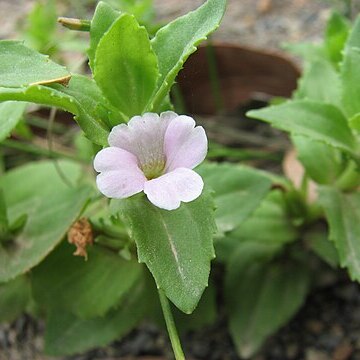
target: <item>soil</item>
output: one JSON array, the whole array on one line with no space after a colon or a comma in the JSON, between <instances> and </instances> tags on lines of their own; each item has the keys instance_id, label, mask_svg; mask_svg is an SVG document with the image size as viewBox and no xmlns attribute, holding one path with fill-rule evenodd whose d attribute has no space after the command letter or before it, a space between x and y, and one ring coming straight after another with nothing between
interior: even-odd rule
<instances>
[{"instance_id":1,"label":"soil","mask_svg":"<svg viewBox=\"0 0 360 360\"><path fill-rule=\"evenodd\" d=\"M311 294L297 316L266 343L263 349L253 360L356 360L360 359L360 285L349 281L343 273L335 279L333 273L331 284L319 288ZM171 349L168 339L167 334L150 324L143 324L122 340L115 342L107 348L97 349L81 355L59 359L59 360L157 360L171 359ZM41 355L43 343L42 336L44 329L44 325L26 316L23 316L9 326L3 326L0 330L0 360L53 360L55 359ZM226 319L222 317L214 324L205 328L201 331L191 332L182 337L183 347L188 359L199 360L239 360L230 337L226 329Z\"/></svg>"}]
</instances>

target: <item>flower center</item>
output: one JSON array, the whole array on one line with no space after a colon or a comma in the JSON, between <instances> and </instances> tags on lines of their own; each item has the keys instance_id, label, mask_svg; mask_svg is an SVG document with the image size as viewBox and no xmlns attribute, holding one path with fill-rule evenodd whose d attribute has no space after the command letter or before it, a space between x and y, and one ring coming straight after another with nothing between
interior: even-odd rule
<instances>
[{"instance_id":1,"label":"flower center","mask_svg":"<svg viewBox=\"0 0 360 360\"><path fill-rule=\"evenodd\" d=\"M166 162L165 159L161 159L163 160L156 160L148 162L144 163L146 164L141 164L141 169L143 172L146 178L149 180L156 178L162 175L165 167Z\"/></svg>"}]
</instances>

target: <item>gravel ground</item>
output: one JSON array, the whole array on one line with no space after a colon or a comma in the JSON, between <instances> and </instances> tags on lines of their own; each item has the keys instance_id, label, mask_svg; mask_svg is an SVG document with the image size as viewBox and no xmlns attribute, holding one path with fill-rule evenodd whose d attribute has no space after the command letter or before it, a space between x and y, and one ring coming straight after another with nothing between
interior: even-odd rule
<instances>
[{"instance_id":1,"label":"gravel ground","mask_svg":"<svg viewBox=\"0 0 360 360\"><path fill-rule=\"evenodd\" d=\"M329 14L332 3L337 1L322 0L229 0L227 11L221 26L214 35L214 39L227 42L270 49L278 49L283 42L293 42L307 40L317 40L323 30L325 21ZM0 28L0 38L7 38L13 36L17 24L31 8L33 0L0 0L0 18L2 24ZM158 21L168 21L194 9L204 2L200 0L154 0ZM357 0L353 3L360 2Z\"/></svg>"},{"instance_id":2,"label":"gravel ground","mask_svg":"<svg viewBox=\"0 0 360 360\"><path fill-rule=\"evenodd\" d=\"M331 9L330 1L309 0L229 0L227 10L224 18L220 27L214 35L214 39L232 43L268 49L279 49L283 42L310 41L318 40ZM203 1L199 0L187 0L183 1L173 0L155 0L156 9L160 20L170 20L177 16L195 8L200 5Z\"/></svg>"},{"instance_id":3,"label":"gravel ground","mask_svg":"<svg viewBox=\"0 0 360 360\"><path fill-rule=\"evenodd\" d=\"M22 20L25 14L31 9L33 1L32 0L28 1L22 0L0 0L0 19L1 23L0 32L0 39L4 39L9 38L13 36L18 22Z\"/></svg>"}]
</instances>

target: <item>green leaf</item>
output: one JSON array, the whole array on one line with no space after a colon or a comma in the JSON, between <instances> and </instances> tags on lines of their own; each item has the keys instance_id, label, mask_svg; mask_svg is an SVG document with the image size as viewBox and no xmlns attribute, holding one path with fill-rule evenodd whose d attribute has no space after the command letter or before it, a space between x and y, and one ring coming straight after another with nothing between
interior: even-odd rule
<instances>
[{"instance_id":1,"label":"green leaf","mask_svg":"<svg viewBox=\"0 0 360 360\"><path fill-rule=\"evenodd\" d=\"M29 14L27 19L28 23L26 27L26 31L25 36L29 41L32 47L37 49L40 53L49 54L54 46L54 36L56 31L57 23L57 15L55 3L55 0L48 0L42 1L38 0L34 5L32 10Z\"/></svg>"},{"instance_id":2,"label":"green leaf","mask_svg":"<svg viewBox=\"0 0 360 360\"><path fill-rule=\"evenodd\" d=\"M9 102L0 103L0 142L9 136L11 132L22 118L27 104L20 102L13 102L11 101Z\"/></svg>"},{"instance_id":3,"label":"green leaf","mask_svg":"<svg viewBox=\"0 0 360 360\"><path fill-rule=\"evenodd\" d=\"M252 252L252 258L249 252L244 253L240 247L232 258L227 270L226 287L226 299L229 319L230 333L235 343L239 355L244 358L249 358L259 349L265 340L287 322L297 312L304 301L309 288L310 274L306 263L293 260L288 261L284 260L269 262L265 260L270 256L258 250Z\"/></svg>"},{"instance_id":4,"label":"green leaf","mask_svg":"<svg viewBox=\"0 0 360 360\"><path fill-rule=\"evenodd\" d=\"M9 227L9 223L8 219L6 202L4 196L4 190L0 188L0 243L2 239L3 241L2 237L7 235Z\"/></svg>"},{"instance_id":5,"label":"green leaf","mask_svg":"<svg viewBox=\"0 0 360 360\"><path fill-rule=\"evenodd\" d=\"M24 276L20 276L15 279L4 284L0 284L0 323L7 322L11 322L15 320L25 309L30 299L30 288L28 279Z\"/></svg>"},{"instance_id":6,"label":"green leaf","mask_svg":"<svg viewBox=\"0 0 360 360\"><path fill-rule=\"evenodd\" d=\"M358 16L355 22L352 27L350 34L346 43L346 48L359 48L360 50L360 16Z\"/></svg>"},{"instance_id":7,"label":"green leaf","mask_svg":"<svg viewBox=\"0 0 360 360\"><path fill-rule=\"evenodd\" d=\"M33 292L36 301L51 310L70 312L80 318L87 318L103 316L107 311L118 303L132 288L142 275L142 266L133 261L125 261L116 253L98 246L88 247L88 260L73 256L74 248L68 244L64 244L51 253L40 265L33 270L32 275Z\"/></svg>"},{"instance_id":8,"label":"green leaf","mask_svg":"<svg viewBox=\"0 0 360 360\"><path fill-rule=\"evenodd\" d=\"M336 149L324 143L310 139L300 135L293 135L292 140L297 150L297 156L304 166L308 175L316 182L320 184L333 184L344 170L346 162L345 162L341 153Z\"/></svg>"},{"instance_id":9,"label":"green leaf","mask_svg":"<svg viewBox=\"0 0 360 360\"><path fill-rule=\"evenodd\" d=\"M159 30L156 35L152 40L152 45L159 62L159 71L161 75L158 84L156 94L154 97L153 110L156 111L165 97L170 91L170 89L173 84L178 73L189 56L196 51L196 47L212 32L218 27L226 8L226 0L209 0L197 9L173 21Z\"/></svg>"},{"instance_id":10,"label":"green leaf","mask_svg":"<svg viewBox=\"0 0 360 360\"><path fill-rule=\"evenodd\" d=\"M360 245L359 241L360 233L360 193L344 194L334 188L328 187L322 187L320 190L320 201L324 209L330 228L330 240L333 241L338 252L340 260L340 266L348 269L351 278L360 282Z\"/></svg>"},{"instance_id":11,"label":"green leaf","mask_svg":"<svg viewBox=\"0 0 360 360\"><path fill-rule=\"evenodd\" d=\"M64 355L70 355L76 353L80 353L93 348L106 345L112 341L120 338L125 335L141 321L144 316L149 312L153 305L154 301L152 292L149 292L148 287L143 280L132 292L130 296L116 309L111 311L105 316L84 320L77 318L71 314L58 311L51 312L47 320L47 324L45 336L45 350L48 354L57 356Z\"/></svg>"},{"instance_id":12,"label":"green leaf","mask_svg":"<svg viewBox=\"0 0 360 360\"><path fill-rule=\"evenodd\" d=\"M360 88L360 69L359 65L360 61L360 48L351 47L346 49L344 55L344 59L341 68L341 74L343 90L342 97L343 106L348 117L352 117L360 112L360 100L359 96Z\"/></svg>"},{"instance_id":13,"label":"green leaf","mask_svg":"<svg viewBox=\"0 0 360 360\"><path fill-rule=\"evenodd\" d=\"M52 87L61 92L65 94L69 95L77 100L77 101L86 112L94 118L98 118L107 119L107 115L105 106L106 100L100 90L97 86L94 80L88 77L81 75L73 75L69 83L66 87L59 85L53 85ZM100 108L98 104L104 104L104 108Z\"/></svg>"},{"instance_id":14,"label":"green leaf","mask_svg":"<svg viewBox=\"0 0 360 360\"><path fill-rule=\"evenodd\" d=\"M325 48L327 52L329 58L334 64L338 64L342 59L342 52L349 34L350 24L348 20L337 12L333 12L328 22L326 27L325 40Z\"/></svg>"},{"instance_id":15,"label":"green leaf","mask_svg":"<svg viewBox=\"0 0 360 360\"><path fill-rule=\"evenodd\" d=\"M360 82L360 70L358 65L360 60L360 16L358 16L356 21L353 26L344 50L343 61L340 68L343 87L343 92L342 96L343 104L347 116L351 118L356 116L360 111L360 102L358 94L360 89L359 80ZM357 129L356 122L353 126Z\"/></svg>"},{"instance_id":16,"label":"green leaf","mask_svg":"<svg viewBox=\"0 0 360 360\"><path fill-rule=\"evenodd\" d=\"M170 97L170 94L164 98L164 99L159 108L159 113L167 111L174 111L175 108ZM178 112L180 112L179 110Z\"/></svg>"},{"instance_id":17,"label":"green leaf","mask_svg":"<svg viewBox=\"0 0 360 360\"><path fill-rule=\"evenodd\" d=\"M120 115L119 111L109 104L94 80L88 77L80 75L73 75L67 87L56 84L51 86L54 88L74 98L81 109L81 113L85 113L106 129L125 121L125 119ZM82 128L86 125L84 124Z\"/></svg>"},{"instance_id":18,"label":"green leaf","mask_svg":"<svg viewBox=\"0 0 360 360\"><path fill-rule=\"evenodd\" d=\"M313 61L307 65L303 74L299 82L298 88L295 95L297 99L307 99L315 101L323 102L341 107L341 94L342 86L339 75L331 64L326 61Z\"/></svg>"},{"instance_id":19,"label":"green leaf","mask_svg":"<svg viewBox=\"0 0 360 360\"><path fill-rule=\"evenodd\" d=\"M283 195L280 191L272 191L262 202L261 204L250 217L231 234L232 236L236 237L241 241L253 241L265 243L282 244L280 245L291 243L297 238L297 234L296 230L291 223L290 219L288 218L286 204Z\"/></svg>"},{"instance_id":20,"label":"green leaf","mask_svg":"<svg viewBox=\"0 0 360 360\"><path fill-rule=\"evenodd\" d=\"M327 58L327 54L322 44L304 43L285 43L285 44L281 46L287 51L288 51L294 55L301 57L301 58L307 62L318 61L328 60Z\"/></svg>"},{"instance_id":21,"label":"green leaf","mask_svg":"<svg viewBox=\"0 0 360 360\"><path fill-rule=\"evenodd\" d=\"M0 187L6 189L5 196L8 210L9 224L15 223L21 217L26 216L27 220L23 229L14 240L0 246L0 282L6 282L26 272L36 265L53 250L65 235L70 226L78 218L93 190L84 184L80 187L75 186L75 180L84 175L80 166L66 161L58 163L63 171L74 183L73 187L68 187L59 176L52 162L42 162L26 165L9 172L0 178Z\"/></svg>"},{"instance_id":22,"label":"green leaf","mask_svg":"<svg viewBox=\"0 0 360 360\"><path fill-rule=\"evenodd\" d=\"M140 0L142 1L134 0L104 0L108 3L114 7L119 9L124 12L134 15L139 22L141 24L152 30L158 27L155 21L155 12L153 4L153 0Z\"/></svg>"},{"instance_id":23,"label":"green leaf","mask_svg":"<svg viewBox=\"0 0 360 360\"><path fill-rule=\"evenodd\" d=\"M31 127L24 117L23 116L12 131L11 134L15 136L16 138L27 141L31 141L34 139L34 135Z\"/></svg>"},{"instance_id":24,"label":"green leaf","mask_svg":"<svg viewBox=\"0 0 360 360\"><path fill-rule=\"evenodd\" d=\"M339 256L337 251L334 245L328 238L326 233L322 228L321 231L316 229L304 234L304 238L308 247L318 256L331 267L336 268L339 266Z\"/></svg>"},{"instance_id":25,"label":"green leaf","mask_svg":"<svg viewBox=\"0 0 360 360\"><path fill-rule=\"evenodd\" d=\"M88 140L85 135L82 131L80 131L75 135L74 140L74 146L76 150L76 154L78 158L79 158L85 161L84 162L90 163L92 162L94 157L98 150L96 148L93 143Z\"/></svg>"},{"instance_id":26,"label":"green leaf","mask_svg":"<svg viewBox=\"0 0 360 360\"><path fill-rule=\"evenodd\" d=\"M205 184L215 191L215 198L216 210L215 214L218 230L222 232L231 231L242 223L259 205L261 201L269 191L271 186L271 181L259 172L254 169L227 164L214 164L205 164L198 168L199 174L203 177Z\"/></svg>"},{"instance_id":27,"label":"green leaf","mask_svg":"<svg viewBox=\"0 0 360 360\"><path fill-rule=\"evenodd\" d=\"M210 270L210 261L215 257L212 238L216 229L214 219L212 198L205 192L201 197L189 203L183 203L178 210L171 211L163 210L153 205L144 197L136 197L119 201L112 201L113 210L118 211L130 227L131 237L136 241L139 262L145 263L153 275L158 288L162 289L170 300L183 312L190 313L194 310L207 284Z\"/></svg>"},{"instance_id":28,"label":"green leaf","mask_svg":"<svg viewBox=\"0 0 360 360\"><path fill-rule=\"evenodd\" d=\"M279 190L270 192L251 216L225 238L216 242L216 251L220 250L219 257L224 258L229 258L234 251L235 248L245 242L262 244L279 248L296 240L298 235L288 216L286 204L283 194ZM225 252L225 256L220 254Z\"/></svg>"},{"instance_id":29,"label":"green leaf","mask_svg":"<svg viewBox=\"0 0 360 360\"><path fill-rule=\"evenodd\" d=\"M155 89L159 75L158 68L157 59L151 47L148 33L144 27L141 27L133 16L127 14L123 14L115 21L99 42L96 52L94 70L94 78L108 100L124 114L129 117L143 113L147 109L147 105Z\"/></svg>"},{"instance_id":30,"label":"green leaf","mask_svg":"<svg viewBox=\"0 0 360 360\"><path fill-rule=\"evenodd\" d=\"M69 89L57 84L52 88L45 86L37 85L21 88L10 88L0 87L0 101L5 101L9 100L33 102L39 104L56 107L72 113L80 126L90 140L99 145L106 146L109 129L104 126L101 122L101 119L92 117L88 114L87 103L83 101L87 97L79 91L75 92L71 90L75 85L71 85ZM69 94L77 95L79 101ZM86 93L86 90L78 89ZM76 78L73 84L77 83Z\"/></svg>"},{"instance_id":31,"label":"green leaf","mask_svg":"<svg viewBox=\"0 0 360 360\"><path fill-rule=\"evenodd\" d=\"M356 130L360 131L360 112L356 114L349 119L349 123L350 127Z\"/></svg>"},{"instance_id":32,"label":"green leaf","mask_svg":"<svg viewBox=\"0 0 360 360\"><path fill-rule=\"evenodd\" d=\"M34 85L32 86L18 88L0 87L0 101L6 101L10 100L31 102L44 105L56 107L67 111L77 115L78 111L77 106L74 99L70 96L65 94L60 91L46 86L38 85Z\"/></svg>"},{"instance_id":33,"label":"green leaf","mask_svg":"<svg viewBox=\"0 0 360 360\"><path fill-rule=\"evenodd\" d=\"M37 84L47 84L59 82L67 82L71 76L65 67L59 65L51 61L48 56L43 55L25 46L21 41L0 40L0 87L19 87Z\"/></svg>"},{"instance_id":34,"label":"green leaf","mask_svg":"<svg viewBox=\"0 0 360 360\"><path fill-rule=\"evenodd\" d=\"M108 30L116 19L120 16L120 12L115 10L110 6L104 2L100 1L97 6L91 23L90 32L90 47L88 51L89 60L89 64L93 72L94 72L95 53L100 40L103 36Z\"/></svg>"},{"instance_id":35,"label":"green leaf","mask_svg":"<svg viewBox=\"0 0 360 360\"><path fill-rule=\"evenodd\" d=\"M252 264L259 263L268 263L276 257L280 253L282 249L277 246L274 246L268 241L259 242L257 241L240 242L235 250L234 248L231 254L230 252L226 262L226 281L229 286L233 286L230 284L236 284L240 278L238 274L250 267ZM230 269L232 271L227 271Z\"/></svg>"},{"instance_id":36,"label":"green leaf","mask_svg":"<svg viewBox=\"0 0 360 360\"><path fill-rule=\"evenodd\" d=\"M100 91L92 80L76 75L74 80L70 82L69 87L63 87L57 84L52 84L53 88L38 85L28 86L31 81L14 83L15 82L1 82L2 76L0 69L0 101L12 100L33 102L45 105L58 107L74 114L77 121L89 139L95 143L103 146L107 145L107 139L110 125L105 124L101 121L108 118L108 114L114 110L106 108L106 103ZM54 82L49 80L43 81L39 80L43 73L40 73L43 68L45 74L51 70L59 68L64 72L63 68L49 61L48 58L24 47L21 43L15 42L0 42L0 48L6 44L11 44L10 48L17 46L24 49L32 54L34 58L32 64L35 62L34 68L25 69L26 75L29 71L31 76L36 77L37 83L49 83ZM21 66L14 63L17 71L22 69ZM21 80L21 73L16 75L16 79ZM25 56L23 61L27 64L28 58ZM5 55L0 54L0 61L3 55L5 58L6 52ZM11 76L11 72L5 76ZM65 80L69 80L68 76Z\"/></svg>"},{"instance_id":37,"label":"green leaf","mask_svg":"<svg viewBox=\"0 0 360 360\"><path fill-rule=\"evenodd\" d=\"M272 106L258 110L253 110L247 113L247 116L268 122L277 128L291 133L292 134L306 136L314 140L320 141L339 149L350 153L356 156L355 147L356 149L356 141L348 125L347 120L338 108L332 105L306 100L300 100L296 101L292 101L276 106Z\"/></svg>"}]
</instances>

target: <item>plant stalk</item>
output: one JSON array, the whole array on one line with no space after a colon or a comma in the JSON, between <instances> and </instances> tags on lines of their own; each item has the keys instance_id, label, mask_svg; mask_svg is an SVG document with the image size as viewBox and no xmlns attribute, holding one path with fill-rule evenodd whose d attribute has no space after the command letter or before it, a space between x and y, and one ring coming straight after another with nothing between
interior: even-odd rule
<instances>
[{"instance_id":1,"label":"plant stalk","mask_svg":"<svg viewBox=\"0 0 360 360\"><path fill-rule=\"evenodd\" d=\"M208 68L210 81L211 89L216 108L217 114L221 114L224 109L224 103L221 90L221 85L219 76L217 63L215 51L213 46L212 46L210 38L209 39L205 49L206 51L206 56L208 64Z\"/></svg>"},{"instance_id":2,"label":"plant stalk","mask_svg":"<svg viewBox=\"0 0 360 360\"><path fill-rule=\"evenodd\" d=\"M89 32L90 30L91 25L91 21L87 20L73 18L59 17L58 22L65 27L71 30Z\"/></svg>"},{"instance_id":3,"label":"plant stalk","mask_svg":"<svg viewBox=\"0 0 360 360\"><path fill-rule=\"evenodd\" d=\"M166 324L172 347L176 360L185 360L185 357L182 348L181 344L175 324L168 299L164 293L160 288L158 291L161 305Z\"/></svg>"},{"instance_id":4,"label":"plant stalk","mask_svg":"<svg viewBox=\"0 0 360 360\"><path fill-rule=\"evenodd\" d=\"M74 155L67 154L58 152L51 150L44 149L30 143L26 143L10 139L6 139L0 144L4 147L6 147L22 151L28 153L36 155L48 157L48 158L63 159L61 158L72 160L78 162L83 163L83 161Z\"/></svg>"}]
</instances>

